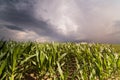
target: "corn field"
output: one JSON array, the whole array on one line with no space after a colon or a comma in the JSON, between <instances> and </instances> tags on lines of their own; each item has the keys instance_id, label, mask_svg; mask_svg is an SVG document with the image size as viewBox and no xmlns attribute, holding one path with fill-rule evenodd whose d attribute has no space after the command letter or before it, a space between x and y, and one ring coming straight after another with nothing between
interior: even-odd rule
<instances>
[{"instance_id":1,"label":"corn field","mask_svg":"<svg viewBox=\"0 0 120 80\"><path fill-rule=\"evenodd\" d=\"M24 42L6 41L2 41L1 39L0 44L0 80L120 80L120 53L116 53L114 49L110 46L112 45L97 44L91 43L90 44L74 43L69 42L67 43L48 43L28 42Z\"/></svg>"}]
</instances>

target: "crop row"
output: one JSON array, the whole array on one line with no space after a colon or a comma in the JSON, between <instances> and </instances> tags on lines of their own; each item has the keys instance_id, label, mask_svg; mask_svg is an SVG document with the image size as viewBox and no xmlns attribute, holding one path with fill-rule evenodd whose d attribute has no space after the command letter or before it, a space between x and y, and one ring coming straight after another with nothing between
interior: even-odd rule
<instances>
[{"instance_id":1,"label":"crop row","mask_svg":"<svg viewBox=\"0 0 120 80\"><path fill-rule=\"evenodd\" d=\"M46 80L99 80L116 79L120 79L120 54L115 52L115 50L109 45L100 44L96 44L92 43L93 44L72 43L48 43L28 42L23 42L5 41L0 41L0 80Z\"/></svg>"}]
</instances>

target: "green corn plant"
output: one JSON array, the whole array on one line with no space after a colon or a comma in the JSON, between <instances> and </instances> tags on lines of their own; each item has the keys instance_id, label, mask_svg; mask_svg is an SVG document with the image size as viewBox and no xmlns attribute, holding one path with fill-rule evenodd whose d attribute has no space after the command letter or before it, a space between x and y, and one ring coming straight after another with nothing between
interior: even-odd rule
<instances>
[{"instance_id":1,"label":"green corn plant","mask_svg":"<svg viewBox=\"0 0 120 80\"><path fill-rule=\"evenodd\" d=\"M59 63L60 62L57 62L58 70L58 71L60 74L60 80L64 80L64 77L63 72Z\"/></svg>"},{"instance_id":2,"label":"green corn plant","mask_svg":"<svg viewBox=\"0 0 120 80\"><path fill-rule=\"evenodd\" d=\"M27 79L28 75L29 76L31 77L31 73L35 75L31 78L38 79L43 79L62 80L66 80L68 79L73 80L77 79L78 80L104 80L111 79L114 77L116 80L117 78L119 79L118 75L120 74L120 54L115 52L115 51L111 46L104 44L96 44L92 43L88 44L72 43L71 42L63 43L54 43L56 42L51 43L47 43L29 42L24 42L6 41L0 41L0 79L3 80L16 80ZM72 73L71 71L72 69Z\"/></svg>"}]
</instances>

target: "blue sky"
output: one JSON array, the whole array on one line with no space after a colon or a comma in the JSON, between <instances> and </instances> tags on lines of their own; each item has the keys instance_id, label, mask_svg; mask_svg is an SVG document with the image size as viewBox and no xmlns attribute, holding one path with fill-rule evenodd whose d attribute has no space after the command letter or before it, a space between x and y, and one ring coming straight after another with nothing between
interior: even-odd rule
<instances>
[{"instance_id":1,"label":"blue sky","mask_svg":"<svg viewBox=\"0 0 120 80\"><path fill-rule=\"evenodd\" d=\"M85 41L92 42L111 43L120 43L120 0L0 0L0 38L17 40L18 41L34 40L43 42L46 41Z\"/></svg>"}]
</instances>

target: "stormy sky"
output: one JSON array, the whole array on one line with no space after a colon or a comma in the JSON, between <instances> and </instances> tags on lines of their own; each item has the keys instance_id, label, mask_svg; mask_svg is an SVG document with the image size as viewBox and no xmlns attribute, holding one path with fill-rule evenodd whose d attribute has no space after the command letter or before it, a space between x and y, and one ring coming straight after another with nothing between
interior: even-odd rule
<instances>
[{"instance_id":1,"label":"stormy sky","mask_svg":"<svg viewBox=\"0 0 120 80\"><path fill-rule=\"evenodd\" d=\"M120 43L120 0L0 0L0 39L5 39L7 40L12 39L18 41L25 41L29 40L34 41L42 41L40 42L49 41L83 41L92 42L111 43Z\"/></svg>"}]
</instances>

